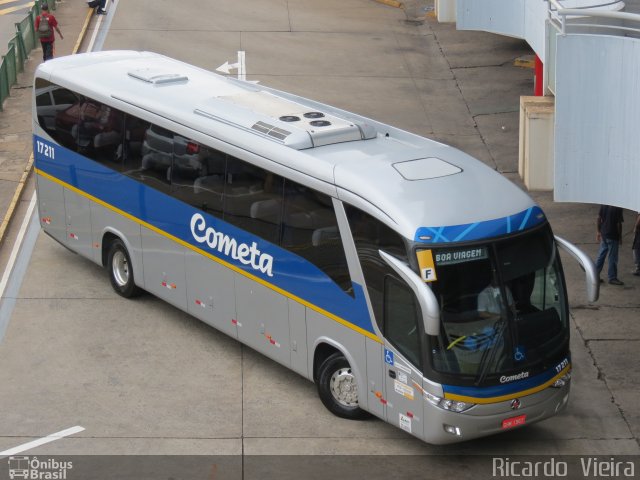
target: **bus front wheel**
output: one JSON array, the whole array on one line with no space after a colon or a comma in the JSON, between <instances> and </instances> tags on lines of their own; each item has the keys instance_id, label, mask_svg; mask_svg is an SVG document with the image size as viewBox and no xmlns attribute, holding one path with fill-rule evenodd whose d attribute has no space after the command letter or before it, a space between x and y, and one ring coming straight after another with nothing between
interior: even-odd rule
<instances>
[{"instance_id":1,"label":"bus front wheel","mask_svg":"<svg viewBox=\"0 0 640 480\"><path fill-rule=\"evenodd\" d=\"M109 270L111 284L116 293L126 298L131 298L140 295L141 289L135 285L132 264L129 254L123 242L119 239L114 239L110 246L108 253L108 259L107 263Z\"/></svg>"},{"instance_id":2,"label":"bus front wheel","mask_svg":"<svg viewBox=\"0 0 640 480\"><path fill-rule=\"evenodd\" d=\"M367 418L369 414L360 408L358 402L358 390L356 378L347 360L342 354L337 352L328 357L320 366L317 385L320 398L325 407L335 415L339 417L358 420Z\"/></svg>"}]
</instances>

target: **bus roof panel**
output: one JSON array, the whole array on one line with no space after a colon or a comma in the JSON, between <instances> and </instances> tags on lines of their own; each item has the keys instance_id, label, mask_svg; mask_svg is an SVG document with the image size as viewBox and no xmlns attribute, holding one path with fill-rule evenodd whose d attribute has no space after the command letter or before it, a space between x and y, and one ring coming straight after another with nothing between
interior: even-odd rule
<instances>
[{"instance_id":1,"label":"bus roof panel","mask_svg":"<svg viewBox=\"0 0 640 480\"><path fill-rule=\"evenodd\" d=\"M36 75L115 106L135 106L161 118L164 127L189 128L264 158L266 163L275 162L297 175L296 182L305 175L333 185L341 191L346 191L372 206L368 211L410 239L420 227L448 226L495 219L515 214L535 205L528 195L498 173L463 152L443 144L340 109L284 92L223 76L150 52L112 51L91 53L57 58L39 65Z\"/></svg>"}]
</instances>

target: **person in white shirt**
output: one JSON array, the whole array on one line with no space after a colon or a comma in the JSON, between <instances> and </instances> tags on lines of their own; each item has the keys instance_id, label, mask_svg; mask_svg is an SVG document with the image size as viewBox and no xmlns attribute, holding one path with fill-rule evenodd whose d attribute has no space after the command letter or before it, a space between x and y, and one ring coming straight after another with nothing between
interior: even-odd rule
<instances>
[{"instance_id":1,"label":"person in white shirt","mask_svg":"<svg viewBox=\"0 0 640 480\"><path fill-rule=\"evenodd\" d=\"M499 286L496 285L494 279L490 284L482 290L478 296L478 302L477 309L481 317L486 318L498 316L500 315L504 306L504 302L502 300L502 294ZM510 290L506 285L505 290L507 298L507 304L511 309L514 305L514 300Z\"/></svg>"}]
</instances>

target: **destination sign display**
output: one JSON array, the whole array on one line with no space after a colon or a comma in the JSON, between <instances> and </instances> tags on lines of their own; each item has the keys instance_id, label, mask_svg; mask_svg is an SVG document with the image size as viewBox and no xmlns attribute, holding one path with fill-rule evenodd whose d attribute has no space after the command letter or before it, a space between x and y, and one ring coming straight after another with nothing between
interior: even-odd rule
<instances>
[{"instance_id":1,"label":"destination sign display","mask_svg":"<svg viewBox=\"0 0 640 480\"><path fill-rule=\"evenodd\" d=\"M452 250L442 250L434 252L434 258L436 266L443 266L479 260L488 258L488 252L487 247L476 247L471 248Z\"/></svg>"}]
</instances>

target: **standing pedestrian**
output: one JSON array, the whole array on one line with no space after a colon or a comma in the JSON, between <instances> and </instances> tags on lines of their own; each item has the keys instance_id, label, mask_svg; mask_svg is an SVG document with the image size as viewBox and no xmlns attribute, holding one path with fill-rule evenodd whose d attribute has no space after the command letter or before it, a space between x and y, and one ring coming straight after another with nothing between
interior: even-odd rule
<instances>
[{"instance_id":1,"label":"standing pedestrian","mask_svg":"<svg viewBox=\"0 0 640 480\"><path fill-rule=\"evenodd\" d=\"M42 13L36 17L35 24L35 30L39 37L42 46L43 54L43 62L53 58L54 52L54 46L55 38L54 29L58 32L62 40L64 38L58 26L58 23L54 15L49 13L49 8L47 3L43 3L41 6Z\"/></svg>"},{"instance_id":2,"label":"standing pedestrian","mask_svg":"<svg viewBox=\"0 0 640 480\"><path fill-rule=\"evenodd\" d=\"M636 268L632 275L640 276L640 213L639 211L634 228L634 238L632 246L633 255L635 266Z\"/></svg>"},{"instance_id":3,"label":"standing pedestrian","mask_svg":"<svg viewBox=\"0 0 640 480\"><path fill-rule=\"evenodd\" d=\"M624 283L617 278L617 272L618 252L622 237L622 231L623 213L621 208L613 206L601 205L597 220L597 231L596 240L600 242L599 252L596 261L596 268L599 274L603 268L607 253L609 257L608 264L608 278L609 284L616 285L624 285Z\"/></svg>"},{"instance_id":4,"label":"standing pedestrian","mask_svg":"<svg viewBox=\"0 0 640 480\"><path fill-rule=\"evenodd\" d=\"M106 10L106 6L107 0L87 0L88 7L90 8L94 8L98 7L96 11L96 14L101 15L107 14Z\"/></svg>"}]
</instances>

